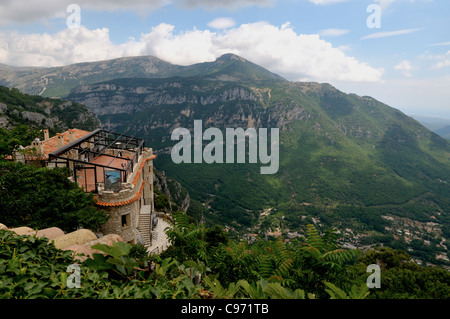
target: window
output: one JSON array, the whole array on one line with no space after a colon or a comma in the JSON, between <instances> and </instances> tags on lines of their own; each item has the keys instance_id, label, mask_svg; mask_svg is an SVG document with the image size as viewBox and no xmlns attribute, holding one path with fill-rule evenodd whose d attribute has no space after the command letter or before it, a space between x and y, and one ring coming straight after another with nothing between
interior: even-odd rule
<instances>
[{"instance_id":1,"label":"window","mask_svg":"<svg viewBox=\"0 0 450 319\"><path fill-rule=\"evenodd\" d=\"M122 215L121 218L122 227L125 227L130 226L130 214L124 214L126 215Z\"/></svg>"}]
</instances>

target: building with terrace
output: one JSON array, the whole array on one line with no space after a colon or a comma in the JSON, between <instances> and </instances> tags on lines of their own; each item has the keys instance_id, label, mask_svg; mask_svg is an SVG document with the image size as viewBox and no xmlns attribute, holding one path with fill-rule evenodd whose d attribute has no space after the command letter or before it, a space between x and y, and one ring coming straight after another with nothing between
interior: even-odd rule
<instances>
[{"instance_id":1,"label":"building with terrace","mask_svg":"<svg viewBox=\"0 0 450 319\"><path fill-rule=\"evenodd\" d=\"M48 168L61 167L68 167L71 174L69 178L87 192L94 193L97 200L96 205L110 215L109 221L102 226L101 231L104 235L111 234L118 234L125 242L134 243L141 243L148 247L152 245L152 230L157 221L154 205L153 182L153 161L155 157L151 148L146 148L144 140L129 136L100 129L91 132L76 129L72 129L50 137L48 130L44 130L44 140L35 139L26 149L30 149L30 152L20 152L15 155L16 160L30 164L41 165Z\"/></svg>"}]
</instances>

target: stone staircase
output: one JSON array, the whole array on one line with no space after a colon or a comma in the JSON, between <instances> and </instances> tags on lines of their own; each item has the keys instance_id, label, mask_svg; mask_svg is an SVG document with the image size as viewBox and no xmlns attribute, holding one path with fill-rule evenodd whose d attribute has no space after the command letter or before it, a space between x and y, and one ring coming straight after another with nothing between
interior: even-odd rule
<instances>
[{"instance_id":1,"label":"stone staircase","mask_svg":"<svg viewBox=\"0 0 450 319\"><path fill-rule=\"evenodd\" d=\"M170 246L170 242L165 232L166 228L171 227L171 226L168 221L161 217L157 217L158 221L157 225L153 228L152 233L152 237L151 246L147 248L147 251L151 254L159 254L165 250Z\"/></svg>"},{"instance_id":2,"label":"stone staircase","mask_svg":"<svg viewBox=\"0 0 450 319\"><path fill-rule=\"evenodd\" d=\"M139 216L139 225L138 227L141 234L143 238L145 247L149 247L151 244L151 206L149 205L143 205L142 204L141 209Z\"/></svg>"}]
</instances>

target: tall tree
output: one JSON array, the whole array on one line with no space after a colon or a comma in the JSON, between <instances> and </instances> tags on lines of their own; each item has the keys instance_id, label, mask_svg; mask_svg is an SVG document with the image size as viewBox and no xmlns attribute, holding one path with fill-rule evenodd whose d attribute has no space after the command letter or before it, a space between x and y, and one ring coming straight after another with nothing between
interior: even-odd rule
<instances>
[{"instance_id":1,"label":"tall tree","mask_svg":"<svg viewBox=\"0 0 450 319\"><path fill-rule=\"evenodd\" d=\"M64 231L73 231L80 227L91 229L96 229L107 220L107 215L103 212L94 207L94 194L86 193L75 183L68 180L69 172L67 168L56 168L52 169L38 168L20 163L0 161L0 221L9 227L27 226L33 228L59 227Z\"/></svg>"},{"instance_id":2,"label":"tall tree","mask_svg":"<svg viewBox=\"0 0 450 319\"><path fill-rule=\"evenodd\" d=\"M18 126L13 129L9 130L0 127L0 159L8 155L13 155L14 151L17 150L20 145L25 146L30 145L33 139L37 137L41 134L39 130L30 128L28 126L22 125L23 126Z\"/></svg>"}]
</instances>

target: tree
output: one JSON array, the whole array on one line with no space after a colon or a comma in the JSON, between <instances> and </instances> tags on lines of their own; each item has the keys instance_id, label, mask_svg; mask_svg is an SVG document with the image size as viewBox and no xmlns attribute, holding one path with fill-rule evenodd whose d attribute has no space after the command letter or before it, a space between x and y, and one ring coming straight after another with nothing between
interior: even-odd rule
<instances>
[{"instance_id":1,"label":"tree","mask_svg":"<svg viewBox=\"0 0 450 319\"><path fill-rule=\"evenodd\" d=\"M360 251L355 249L346 249L340 248L336 241L337 237L336 233L332 231L327 231L322 236L313 224L307 224L307 236L305 244L301 249L309 258L312 266L317 270L320 268L326 273L334 274L341 269L347 264L357 260L355 259L362 254Z\"/></svg>"},{"instance_id":2,"label":"tree","mask_svg":"<svg viewBox=\"0 0 450 319\"><path fill-rule=\"evenodd\" d=\"M222 227L218 225L216 225L211 228L207 229L205 233L205 240L207 244L208 247L216 247L221 244L225 244L229 242L229 238L228 233L226 233Z\"/></svg>"},{"instance_id":3,"label":"tree","mask_svg":"<svg viewBox=\"0 0 450 319\"><path fill-rule=\"evenodd\" d=\"M367 265L374 264L379 264L382 269L386 269L398 267L403 264L411 262L411 258L408 253L401 250L395 250L389 247L377 247L369 251L360 257L359 261Z\"/></svg>"},{"instance_id":4,"label":"tree","mask_svg":"<svg viewBox=\"0 0 450 319\"><path fill-rule=\"evenodd\" d=\"M0 161L0 220L9 227L26 226L39 229L51 227L58 227L67 232L73 231L80 227L95 230L107 221L106 213L97 209L94 205L95 201L93 194L84 192L77 184L69 180L69 170L65 168L56 168L52 169L38 168L20 163Z\"/></svg>"},{"instance_id":5,"label":"tree","mask_svg":"<svg viewBox=\"0 0 450 319\"><path fill-rule=\"evenodd\" d=\"M331 299L365 299L370 293L369 289L366 285L362 285L359 287L355 285L352 286L351 290L347 293L338 287L333 284L329 282L324 282L325 286L327 287L326 292L330 295Z\"/></svg>"},{"instance_id":6,"label":"tree","mask_svg":"<svg viewBox=\"0 0 450 319\"><path fill-rule=\"evenodd\" d=\"M371 264L378 264L381 268L381 288L373 290L369 298L386 299L446 299L450 298L450 272L437 266L433 267L420 266L413 262L408 254L401 250L397 250L387 247L377 247L363 254L359 259L359 263L349 270L351 273L363 275L367 266Z\"/></svg>"},{"instance_id":7,"label":"tree","mask_svg":"<svg viewBox=\"0 0 450 319\"><path fill-rule=\"evenodd\" d=\"M180 260L197 259L206 260L207 256L206 249L206 244L204 239L205 235L205 229L188 221L188 216L185 212L180 211L172 213L173 223L173 227L166 229L167 236L172 245L168 249L165 253L165 255L177 257Z\"/></svg>"},{"instance_id":8,"label":"tree","mask_svg":"<svg viewBox=\"0 0 450 319\"><path fill-rule=\"evenodd\" d=\"M17 150L20 145L25 146L31 144L32 140L40 135L39 130L29 128L28 126L22 125L23 126L18 126L11 130L0 128L0 159L5 157L7 155L13 155L14 151Z\"/></svg>"}]
</instances>

